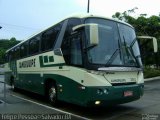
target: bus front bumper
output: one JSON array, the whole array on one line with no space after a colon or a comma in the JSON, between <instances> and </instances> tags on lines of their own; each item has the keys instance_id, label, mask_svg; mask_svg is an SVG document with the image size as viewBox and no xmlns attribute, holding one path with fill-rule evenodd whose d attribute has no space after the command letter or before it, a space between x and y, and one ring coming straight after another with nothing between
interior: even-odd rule
<instances>
[{"instance_id":1,"label":"bus front bumper","mask_svg":"<svg viewBox=\"0 0 160 120\"><path fill-rule=\"evenodd\" d=\"M116 86L100 87L87 87L88 91L87 89L88 93L89 93L87 98L86 99L85 106L112 106L114 105L126 103L140 99L143 96L144 86L143 84L136 84L134 85L130 85Z\"/></svg>"}]
</instances>

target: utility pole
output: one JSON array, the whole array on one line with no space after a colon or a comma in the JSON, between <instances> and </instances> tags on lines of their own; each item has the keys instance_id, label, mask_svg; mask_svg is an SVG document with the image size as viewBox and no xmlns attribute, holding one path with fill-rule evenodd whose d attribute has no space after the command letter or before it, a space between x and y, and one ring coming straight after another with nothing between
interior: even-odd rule
<instances>
[{"instance_id":1,"label":"utility pole","mask_svg":"<svg viewBox=\"0 0 160 120\"><path fill-rule=\"evenodd\" d=\"M89 13L90 1L91 0L88 0L87 11L87 13Z\"/></svg>"}]
</instances>

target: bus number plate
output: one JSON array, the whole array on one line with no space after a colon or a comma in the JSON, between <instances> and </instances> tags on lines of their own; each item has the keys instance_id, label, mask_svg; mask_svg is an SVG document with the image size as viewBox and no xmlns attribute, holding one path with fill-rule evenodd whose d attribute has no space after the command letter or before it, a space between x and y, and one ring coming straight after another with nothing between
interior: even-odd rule
<instances>
[{"instance_id":1,"label":"bus number plate","mask_svg":"<svg viewBox=\"0 0 160 120\"><path fill-rule=\"evenodd\" d=\"M124 93L124 97L133 96L133 91L125 91Z\"/></svg>"}]
</instances>

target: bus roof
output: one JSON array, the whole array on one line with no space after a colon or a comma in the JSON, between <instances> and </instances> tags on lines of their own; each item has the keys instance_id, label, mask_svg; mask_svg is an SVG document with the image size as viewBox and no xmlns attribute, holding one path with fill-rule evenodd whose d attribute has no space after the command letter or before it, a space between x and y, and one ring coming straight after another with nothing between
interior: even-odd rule
<instances>
[{"instance_id":1,"label":"bus roof","mask_svg":"<svg viewBox=\"0 0 160 120\"><path fill-rule=\"evenodd\" d=\"M93 17L96 18L102 18L110 20L121 23L125 24L133 28L133 26L127 23L122 21L115 18L110 18L103 16L98 15L94 15L86 13L87 14L77 14L69 16L67 19L72 18L82 18L80 19Z\"/></svg>"},{"instance_id":2,"label":"bus roof","mask_svg":"<svg viewBox=\"0 0 160 120\"><path fill-rule=\"evenodd\" d=\"M27 41L33 37L39 34L48 29L62 21L66 20L70 18L78 18L82 19L95 17L93 18L102 18L110 20L124 24L125 24L133 28L133 26L131 26L131 25L127 23L114 18L109 18L102 16L89 14L87 13L85 14L77 14L69 16L55 24L42 30L41 31L34 34L29 37L16 45L6 51L6 53L18 46Z\"/></svg>"}]
</instances>

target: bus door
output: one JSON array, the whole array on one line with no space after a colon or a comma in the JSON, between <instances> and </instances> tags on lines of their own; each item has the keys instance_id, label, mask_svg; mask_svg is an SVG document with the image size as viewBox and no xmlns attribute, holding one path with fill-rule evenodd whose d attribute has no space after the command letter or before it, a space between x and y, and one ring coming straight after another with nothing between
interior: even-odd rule
<instances>
[{"instance_id":1,"label":"bus door","mask_svg":"<svg viewBox=\"0 0 160 120\"><path fill-rule=\"evenodd\" d=\"M14 57L13 53L15 52L13 51L12 50L9 54L9 67L11 71L10 79L12 76L13 80L15 80L17 79L17 61ZM12 82L14 81L9 81Z\"/></svg>"},{"instance_id":2,"label":"bus door","mask_svg":"<svg viewBox=\"0 0 160 120\"><path fill-rule=\"evenodd\" d=\"M78 66L81 67L82 65L82 38L81 40L82 36L82 35L78 33L74 34L74 35L70 37L70 64L74 66Z\"/></svg>"},{"instance_id":3,"label":"bus door","mask_svg":"<svg viewBox=\"0 0 160 120\"><path fill-rule=\"evenodd\" d=\"M79 69L83 67L82 54L82 34L80 33L75 33L77 34L73 34L70 38L70 65L74 67L76 68L74 69ZM79 88L79 84L78 84L74 81L77 81L79 79L85 77L81 75L83 74L80 74L74 70L70 70L72 75L71 76L75 75L74 76L73 79L76 79L70 84L74 84L70 86L72 86L71 90L73 90L76 92L70 92L72 93L70 97L71 97L72 100L76 101L82 98L83 98L82 91L76 88Z\"/></svg>"},{"instance_id":4,"label":"bus door","mask_svg":"<svg viewBox=\"0 0 160 120\"><path fill-rule=\"evenodd\" d=\"M78 74L77 69L80 69L78 68L83 67L82 56L82 34L80 32L76 32L70 35L65 38L64 39L62 43L62 47L61 47L64 59L67 66L71 66L69 68L69 70L66 75L73 78L70 79L72 80L69 80L67 84L69 84L69 86L64 86L64 88L63 88L65 92L66 96L68 100L73 100L73 98L75 102L76 99L80 99L78 97L80 97L78 93L80 91L74 91L73 93L73 90L76 90L78 88L77 83L77 78L82 77ZM62 98L65 97L61 94L58 95ZM75 98L75 94L78 96L76 97Z\"/></svg>"}]
</instances>

